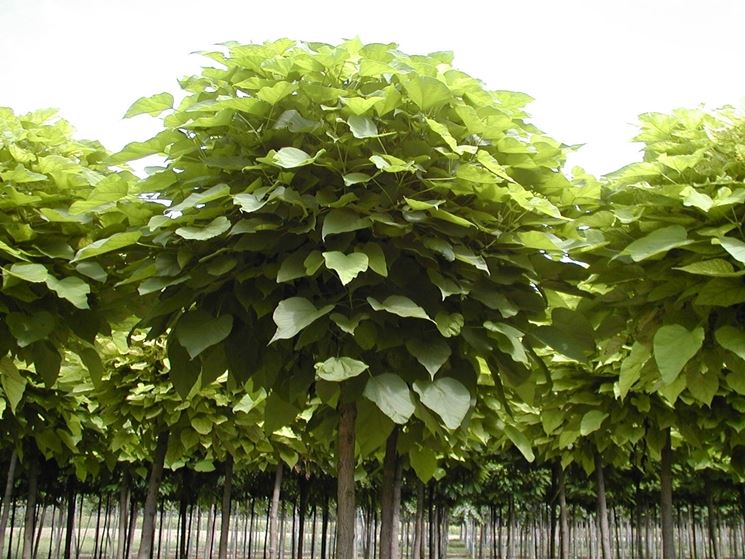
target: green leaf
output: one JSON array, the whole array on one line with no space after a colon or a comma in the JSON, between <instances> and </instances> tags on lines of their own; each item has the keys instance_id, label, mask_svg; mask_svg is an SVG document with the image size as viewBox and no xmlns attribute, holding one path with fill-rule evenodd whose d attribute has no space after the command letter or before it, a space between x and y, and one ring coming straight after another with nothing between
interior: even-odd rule
<instances>
[{"instance_id":1,"label":"green leaf","mask_svg":"<svg viewBox=\"0 0 745 559\"><path fill-rule=\"evenodd\" d=\"M4 393L10 405L11 411L15 414L18 405L22 400L27 382L25 378L20 374L12 359L7 356L0 358L0 379Z\"/></svg>"},{"instance_id":2,"label":"green leaf","mask_svg":"<svg viewBox=\"0 0 745 559\"><path fill-rule=\"evenodd\" d=\"M302 150L292 147L284 147L272 155L272 163L282 168L288 169L301 167L309 165L313 163L317 157L321 155L321 151L312 157L307 153Z\"/></svg>"},{"instance_id":3,"label":"green leaf","mask_svg":"<svg viewBox=\"0 0 745 559\"><path fill-rule=\"evenodd\" d=\"M332 357L323 362L315 364L316 375L325 380L335 382L340 382L357 376L368 369L368 365L361 361L348 357Z\"/></svg>"},{"instance_id":4,"label":"green leaf","mask_svg":"<svg viewBox=\"0 0 745 559\"><path fill-rule=\"evenodd\" d=\"M212 460L203 459L198 461L194 464L193 468L195 472L206 473L213 472L216 468Z\"/></svg>"},{"instance_id":5,"label":"green leaf","mask_svg":"<svg viewBox=\"0 0 745 559\"><path fill-rule=\"evenodd\" d=\"M521 431L510 425L505 425L504 432L525 458L529 462L533 462L535 458L530 441L527 438Z\"/></svg>"},{"instance_id":6,"label":"green leaf","mask_svg":"<svg viewBox=\"0 0 745 559\"><path fill-rule=\"evenodd\" d=\"M267 398L265 402L264 427L265 433L270 434L275 432L285 426L290 425L299 413L298 409L285 400L276 392L272 392Z\"/></svg>"},{"instance_id":7,"label":"green leaf","mask_svg":"<svg viewBox=\"0 0 745 559\"><path fill-rule=\"evenodd\" d=\"M160 114L164 111L173 108L174 98L170 93L164 92L147 97L143 97L134 102L125 113L124 118L128 118L142 114L148 114L152 116L156 116Z\"/></svg>"},{"instance_id":8,"label":"green leaf","mask_svg":"<svg viewBox=\"0 0 745 559\"><path fill-rule=\"evenodd\" d=\"M629 244L621 253L630 255L633 261L639 262L652 257L666 253L672 249L688 245L694 242L688 239L687 232L683 226L677 225L673 225L659 229Z\"/></svg>"},{"instance_id":9,"label":"green leaf","mask_svg":"<svg viewBox=\"0 0 745 559\"><path fill-rule=\"evenodd\" d=\"M186 197L182 202L169 208L169 213L174 212L182 212L185 210L199 207L210 202L224 198L230 195L230 187L226 184L220 183L200 192L193 192Z\"/></svg>"},{"instance_id":10,"label":"green leaf","mask_svg":"<svg viewBox=\"0 0 745 559\"><path fill-rule=\"evenodd\" d=\"M582 436L586 436L599 429L603 422L609 415L608 413L600 410L593 410L586 413L582 418L580 426L580 433Z\"/></svg>"},{"instance_id":11,"label":"green leaf","mask_svg":"<svg viewBox=\"0 0 745 559\"><path fill-rule=\"evenodd\" d=\"M715 333L715 338L719 345L735 354L742 359L745 360L745 331L732 326L727 325L717 329Z\"/></svg>"},{"instance_id":12,"label":"green leaf","mask_svg":"<svg viewBox=\"0 0 745 559\"><path fill-rule=\"evenodd\" d=\"M250 193L240 193L233 196L234 204L238 205L243 213L251 213L260 209L266 205L269 200L263 200L259 198L254 194Z\"/></svg>"},{"instance_id":13,"label":"green leaf","mask_svg":"<svg viewBox=\"0 0 745 559\"><path fill-rule=\"evenodd\" d=\"M169 372L169 377L176 391L181 398L186 399L193 388L196 384L201 371L201 362L197 359L191 359L185 348L175 340L169 340L167 351L168 359L170 367Z\"/></svg>"},{"instance_id":14,"label":"green leaf","mask_svg":"<svg viewBox=\"0 0 745 559\"><path fill-rule=\"evenodd\" d=\"M90 287L86 282L79 278L73 276L58 280L51 275L46 278L46 283L49 288L57 293L58 296L67 300L79 309L89 309L87 296L90 294Z\"/></svg>"},{"instance_id":15,"label":"green leaf","mask_svg":"<svg viewBox=\"0 0 745 559\"><path fill-rule=\"evenodd\" d=\"M335 271L343 285L346 285L356 278L359 274L367 270L369 261L366 254L359 252L355 252L347 255L339 251L331 251L323 253L326 268Z\"/></svg>"},{"instance_id":16,"label":"green leaf","mask_svg":"<svg viewBox=\"0 0 745 559\"><path fill-rule=\"evenodd\" d=\"M358 172L354 172L343 175L343 181L346 187L351 186L355 184L365 183L369 182L372 178L372 176L365 173Z\"/></svg>"},{"instance_id":17,"label":"green leaf","mask_svg":"<svg viewBox=\"0 0 745 559\"><path fill-rule=\"evenodd\" d=\"M74 268L81 274L100 283L104 283L109 276L99 263L93 261L79 262Z\"/></svg>"},{"instance_id":18,"label":"green leaf","mask_svg":"<svg viewBox=\"0 0 745 559\"><path fill-rule=\"evenodd\" d=\"M353 335L359 324L362 320L368 318L368 315L362 313L354 315L353 317L349 318L339 313L332 313L329 318L344 332Z\"/></svg>"},{"instance_id":19,"label":"green leaf","mask_svg":"<svg viewBox=\"0 0 745 559\"><path fill-rule=\"evenodd\" d=\"M459 335L464 324L464 318L462 314L458 313L448 313L440 310L435 317L435 322L438 330L443 337L453 337Z\"/></svg>"},{"instance_id":20,"label":"green leaf","mask_svg":"<svg viewBox=\"0 0 745 559\"><path fill-rule=\"evenodd\" d=\"M453 430L460 426L469 410L471 405L471 396L469 391L461 382L449 377L444 377L431 382L415 381L414 389L420 397L422 404L439 415L448 429Z\"/></svg>"},{"instance_id":21,"label":"green leaf","mask_svg":"<svg viewBox=\"0 0 745 559\"><path fill-rule=\"evenodd\" d=\"M388 277L388 272L385 254L379 244L370 242L364 245L359 249L368 256L369 268L382 277Z\"/></svg>"},{"instance_id":22,"label":"green leaf","mask_svg":"<svg viewBox=\"0 0 745 559\"><path fill-rule=\"evenodd\" d=\"M224 216L219 216L203 227L195 226L190 226L180 227L176 229L175 234L185 239L203 241L216 237L229 230L231 226L230 220Z\"/></svg>"},{"instance_id":23,"label":"green leaf","mask_svg":"<svg viewBox=\"0 0 745 559\"><path fill-rule=\"evenodd\" d=\"M128 231L126 232L116 233L106 238L95 241L80 249L76 254L73 262L79 261L94 257L126 247L136 243L141 236L141 232L137 231Z\"/></svg>"},{"instance_id":24,"label":"green leaf","mask_svg":"<svg viewBox=\"0 0 745 559\"><path fill-rule=\"evenodd\" d=\"M277 331L269 342L270 344L277 340L291 338L318 319L324 316L333 310L334 305L330 304L318 309L308 299L301 297L291 297L280 302L277 306L273 314L273 319L277 327Z\"/></svg>"},{"instance_id":25,"label":"green leaf","mask_svg":"<svg viewBox=\"0 0 745 559\"><path fill-rule=\"evenodd\" d=\"M423 308L418 305L406 296L393 295L386 298L382 303L373 297L368 297L367 300L371 307L376 311L384 311L405 318L417 318L432 321Z\"/></svg>"},{"instance_id":26,"label":"green leaf","mask_svg":"<svg viewBox=\"0 0 745 559\"><path fill-rule=\"evenodd\" d=\"M406 91L409 97L422 111L426 112L439 107L447 103L451 97L451 92L447 85L438 79L427 76L418 76L414 75L411 77L401 77L400 80Z\"/></svg>"},{"instance_id":27,"label":"green leaf","mask_svg":"<svg viewBox=\"0 0 745 559\"><path fill-rule=\"evenodd\" d=\"M32 314L14 313L8 313L6 316L6 323L11 333L16 339L19 347L25 347L33 343L48 337L55 328L56 322L54 315L46 311L41 311Z\"/></svg>"},{"instance_id":28,"label":"green leaf","mask_svg":"<svg viewBox=\"0 0 745 559\"><path fill-rule=\"evenodd\" d=\"M438 467L437 455L433 450L426 446L415 444L409 449L409 461L411 466L422 483L428 483L433 477Z\"/></svg>"},{"instance_id":29,"label":"green leaf","mask_svg":"<svg viewBox=\"0 0 745 559\"><path fill-rule=\"evenodd\" d=\"M745 285L740 279L730 278L716 278L709 281L700 288L698 295L694 302L698 305L703 305L727 307L731 307L739 304L745 302Z\"/></svg>"},{"instance_id":30,"label":"green leaf","mask_svg":"<svg viewBox=\"0 0 745 559\"><path fill-rule=\"evenodd\" d=\"M47 387L53 386L59 374L61 363L61 355L49 342L36 342L32 347L32 355L34 366L36 371L41 377Z\"/></svg>"},{"instance_id":31,"label":"green leaf","mask_svg":"<svg viewBox=\"0 0 745 559\"><path fill-rule=\"evenodd\" d=\"M41 264L33 263L15 263L6 271L12 275L25 281L33 283L40 283L46 281L48 274L47 268Z\"/></svg>"},{"instance_id":32,"label":"green leaf","mask_svg":"<svg viewBox=\"0 0 745 559\"><path fill-rule=\"evenodd\" d=\"M690 274L713 277L734 277L740 275L744 275L745 271L739 273L735 272L734 268L729 261L722 259L710 259L712 260L699 261L680 267L675 267L672 269L684 271Z\"/></svg>"},{"instance_id":33,"label":"green leaf","mask_svg":"<svg viewBox=\"0 0 745 559\"><path fill-rule=\"evenodd\" d=\"M741 241L741 240L729 237L722 237L720 240L721 246L734 258L741 263L745 264L745 242Z\"/></svg>"},{"instance_id":34,"label":"green leaf","mask_svg":"<svg viewBox=\"0 0 745 559\"><path fill-rule=\"evenodd\" d=\"M179 342L187 351L192 360L206 349L221 342L227 338L232 330L233 324L233 316L225 313L216 318L206 311L201 309L197 309L188 312L179 319L174 328L174 335Z\"/></svg>"},{"instance_id":35,"label":"green leaf","mask_svg":"<svg viewBox=\"0 0 745 559\"><path fill-rule=\"evenodd\" d=\"M96 387L100 386L101 379L105 371L104 365L98 352L92 348L84 348L78 352L82 362L88 371L91 380Z\"/></svg>"},{"instance_id":36,"label":"green leaf","mask_svg":"<svg viewBox=\"0 0 745 559\"><path fill-rule=\"evenodd\" d=\"M660 327L655 334L653 341L654 357L664 383L669 385L674 382L685 365L701 348L704 340L704 331L701 326L691 331L678 324L673 324Z\"/></svg>"},{"instance_id":37,"label":"green leaf","mask_svg":"<svg viewBox=\"0 0 745 559\"><path fill-rule=\"evenodd\" d=\"M621 399L623 400L631 388L640 378L642 369L651 356L651 350L649 346L637 341L632 346L630 354L622 361L620 370L619 381L619 391Z\"/></svg>"},{"instance_id":38,"label":"green leaf","mask_svg":"<svg viewBox=\"0 0 745 559\"><path fill-rule=\"evenodd\" d=\"M307 275L306 268L304 263L307 257L307 253L300 251L292 254L283 260L277 273L276 281L279 283L288 282Z\"/></svg>"},{"instance_id":39,"label":"green leaf","mask_svg":"<svg viewBox=\"0 0 745 559\"><path fill-rule=\"evenodd\" d=\"M691 395L697 400L707 406L711 406L712 401L719 388L719 376L718 372L698 370L692 368L686 371L685 380L686 378L686 386Z\"/></svg>"},{"instance_id":40,"label":"green leaf","mask_svg":"<svg viewBox=\"0 0 745 559\"><path fill-rule=\"evenodd\" d=\"M552 313L552 323L548 326L541 326L534 329L531 334L550 347L568 357L580 362L586 362L595 350L594 334L591 326L588 321L581 313L564 308L556 308Z\"/></svg>"},{"instance_id":41,"label":"green leaf","mask_svg":"<svg viewBox=\"0 0 745 559\"><path fill-rule=\"evenodd\" d=\"M279 81L270 86L263 87L256 93L256 97L261 100L272 105L277 103L297 90L298 86L296 84L285 81Z\"/></svg>"},{"instance_id":42,"label":"green leaf","mask_svg":"<svg viewBox=\"0 0 745 559\"><path fill-rule=\"evenodd\" d=\"M194 430L201 435L208 435L211 433L213 426L213 422L210 417L203 415L198 415L190 419L191 426Z\"/></svg>"},{"instance_id":43,"label":"green leaf","mask_svg":"<svg viewBox=\"0 0 745 559\"><path fill-rule=\"evenodd\" d=\"M378 130L373 120L364 116L353 115L349 117L347 122L352 133L355 138L361 139L373 137L378 137Z\"/></svg>"},{"instance_id":44,"label":"green leaf","mask_svg":"<svg viewBox=\"0 0 745 559\"><path fill-rule=\"evenodd\" d=\"M439 369L447 362L452 352L450 346L443 340L439 338L430 338L426 340L415 338L406 341L406 347L410 354L416 358L419 362L429 373L431 378L434 378Z\"/></svg>"},{"instance_id":45,"label":"green leaf","mask_svg":"<svg viewBox=\"0 0 745 559\"><path fill-rule=\"evenodd\" d=\"M327 236L369 228L371 224L369 217L363 217L349 210L341 209L332 209L324 218L322 229L322 239L326 239Z\"/></svg>"},{"instance_id":46,"label":"green leaf","mask_svg":"<svg viewBox=\"0 0 745 559\"><path fill-rule=\"evenodd\" d=\"M390 373L387 373L370 378L365 387L363 395L378 406L381 411L397 424L405 424L416 409L408 385L398 376Z\"/></svg>"}]
</instances>

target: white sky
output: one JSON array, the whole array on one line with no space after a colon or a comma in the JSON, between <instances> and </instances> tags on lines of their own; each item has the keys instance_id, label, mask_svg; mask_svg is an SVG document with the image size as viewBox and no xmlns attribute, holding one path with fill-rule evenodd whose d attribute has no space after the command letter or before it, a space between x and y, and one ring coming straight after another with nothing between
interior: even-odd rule
<instances>
[{"instance_id":1,"label":"white sky","mask_svg":"<svg viewBox=\"0 0 745 559\"><path fill-rule=\"evenodd\" d=\"M484 81L491 88L523 91L537 99L529 108L535 125L567 144L587 144L570 161L600 175L639 158L638 147L630 143L639 112L667 111L680 106L743 104L745 95L745 2L737 0L510 0L417 1L413 0L302 0L0 0L0 106L11 106L17 113L53 105L77 127L79 137L97 138L111 149L119 149L125 142L145 139L158 129L158 121L144 116L125 121L120 118L135 99L162 91L178 92L177 78L198 72L205 60L191 53L228 40L255 42L284 37L333 43L356 35L365 42L397 42L406 53L454 50L455 66Z\"/></svg>"}]
</instances>

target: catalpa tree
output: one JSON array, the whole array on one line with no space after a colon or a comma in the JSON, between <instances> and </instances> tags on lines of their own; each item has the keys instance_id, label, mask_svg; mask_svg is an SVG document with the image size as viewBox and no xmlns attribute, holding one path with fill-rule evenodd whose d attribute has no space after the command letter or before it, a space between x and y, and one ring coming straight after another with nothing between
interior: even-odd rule
<instances>
[{"instance_id":1,"label":"catalpa tree","mask_svg":"<svg viewBox=\"0 0 745 559\"><path fill-rule=\"evenodd\" d=\"M152 255L130 270L141 295L155 298L142 322L153 337L167 332L172 381L183 394L226 370L238 386L251 377L255 386L271 390L265 413L286 412L301 394L322 397L328 413L338 414L338 554L352 557L354 514L355 415L357 402L368 401L397 425L405 426L413 415L435 417L448 430L460 427L474 400L482 355L487 356L497 383L520 384L530 373L535 356L524 335L543 314L545 302L534 266L548 261L545 252L526 247L522 236L543 235L563 219L559 208L571 186L559 171L563 158L562 146L525 122L525 94L487 91L480 82L452 67L450 53L408 57L390 45L347 42L339 46L283 40L260 45L233 45L207 55L219 65L181 82L187 94L175 110L169 93L138 100L127 114L164 114L164 130L148 141L130 144L112 160L122 162L153 154L165 154L167 163L137 186L171 205L151 218L142 238L153 245ZM560 289L561 279L555 273L553 289Z\"/></svg>"}]
</instances>

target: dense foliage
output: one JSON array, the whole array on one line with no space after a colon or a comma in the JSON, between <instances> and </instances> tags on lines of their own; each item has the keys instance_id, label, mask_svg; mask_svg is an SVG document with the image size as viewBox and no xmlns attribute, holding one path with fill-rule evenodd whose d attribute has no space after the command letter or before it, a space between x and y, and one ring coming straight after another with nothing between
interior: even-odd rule
<instances>
[{"instance_id":1,"label":"dense foliage","mask_svg":"<svg viewBox=\"0 0 745 559\"><path fill-rule=\"evenodd\" d=\"M480 82L452 67L450 53L409 56L389 45L346 42L337 46L284 40L260 45L231 44L207 55L216 65L181 81L185 94L177 105L168 93L141 98L126 115L162 115L164 130L111 156L98 143L73 141L70 126L47 111L17 117L9 108L0 110L0 355L0 417L5 445L30 473L28 503L34 503L39 465L57 464L61 476L89 483L119 483L125 489L151 466L143 529L153 522L162 469L205 475L223 472L226 485L222 516L229 518L233 464L239 478L287 464L296 474L298 506L309 503L304 480L356 474L362 507L374 512L376 487L404 483L420 513L425 501L418 480L430 483L429 503L485 523L486 506L494 540L504 501L506 516L540 514L514 501L514 494L540 494L552 507L565 492L565 476L597 475L599 509L605 518L605 467L612 498L628 507L630 520L660 462L663 494L672 456L680 492L705 497L688 474L701 469L728 496L745 474L745 285L745 147L745 119L732 109L642 115L643 159L599 180L576 169L569 180L563 169L565 147L527 122L525 94L486 90ZM165 162L138 179L125 164L149 155L161 155ZM345 418L352 423L351 463L344 465ZM141 558L153 552L151 532L139 549ZM569 496L580 509L587 502L576 487ZM328 508L328 490L314 497ZM27 533L35 519L27 510Z\"/></svg>"}]
</instances>

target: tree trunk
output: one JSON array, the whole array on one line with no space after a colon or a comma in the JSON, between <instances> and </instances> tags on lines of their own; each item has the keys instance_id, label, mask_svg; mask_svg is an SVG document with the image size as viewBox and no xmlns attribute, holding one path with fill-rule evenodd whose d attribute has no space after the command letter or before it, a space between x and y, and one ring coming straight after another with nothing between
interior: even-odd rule
<instances>
[{"instance_id":1,"label":"tree trunk","mask_svg":"<svg viewBox=\"0 0 745 559\"><path fill-rule=\"evenodd\" d=\"M400 460L397 460L396 472L394 482L393 508L393 512L391 536L391 559L399 559L400 555L400 545L399 541L401 521L401 496L402 474L402 464Z\"/></svg>"},{"instance_id":2,"label":"tree trunk","mask_svg":"<svg viewBox=\"0 0 745 559\"><path fill-rule=\"evenodd\" d=\"M126 547L126 541L128 530L128 526L127 522L128 516L130 496L129 483L129 475L125 472L123 472L120 490L119 509L119 519L116 555L116 559L125 559ZM69 559L67 551L70 547L66 541L66 552L65 559ZM70 519L74 514L74 508L72 516L68 511L68 526L71 521ZM68 529L69 539L71 536L72 529ZM74 501L71 505L74 507Z\"/></svg>"},{"instance_id":3,"label":"tree trunk","mask_svg":"<svg viewBox=\"0 0 745 559\"><path fill-rule=\"evenodd\" d=\"M329 524L329 497L327 493L324 493L324 498L322 512L321 546L320 553L320 559L327 559L327 554L328 528Z\"/></svg>"},{"instance_id":4,"label":"tree trunk","mask_svg":"<svg viewBox=\"0 0 745 559\"><path fill-rule=\"evenodd\" d=\"M187 559L187 523L189 486L188 478L189 468L183 468L180 478L181 484L179 500L178 519L177 525L178 549L177 557L180 559Z\"/></svg>"},{"instance_id":5,"label":"tree trunk","mask_svg":"<svg viewBox=\"0 0 745 559\"><path fill-rule=\"evenodd\" d=\"M415 524L414 535L413 550L412 559L425 559L423 540L424 530L424 485L419 481L417 481L417 500Z\"/></svg>"},{"instance_id":6,"label":"tree trunk","mask_svg":"<svg viewBox=\"0 0 745 559\"><path fill-rule=\"evenodd\" d=\"M28 493L24 526L24 534L22 552L22 559L31 559L32 555L34 539L36 504L38 493L38 480L39 466L36 457L29 453L28 488Z\"/></svg>"},{"instance_id":7,"label":"tree trunk","mask_svg":"<svg viewBox=\"0 0 745 559\"><path fill-rule=\"evenodd\" d=\"M355 436L356 406L353 402L339 404L339 418L337 456L337 492L336 559L355 559L355 484L354 480L355 460Z\"/></svg>"},{"instance_id":8,"label":"tree trunk","mask_svg":"<svg viewBox=\"0 0 745 559\"><path fill-rule=\"evenodd\" d=\"M716 521L713 498L713 491L707 479L706 486L707 514L707 523L711 556L715 559L720 559L719 546L717 535L717 530Z\"/></svg>"},{"instance_id":9,"label":"tree trunk","mask_svg":"<svg viewBox=\"0 0 745 559\"><path fill-rule=\"evenodd\" d=\"M6 484L2 504L2 512L0 515L0 557L2 557L5 543L5 535L8 524L12 498L15 476L15 472L17 461L17 454L15 448L12 451L6 480Z\"/></svg>"},{"instance_id":10,"label":"tree trunk","mask_svg":"<svg viewBox=\"0 0 745 559\"><path fill-rule=\"evenodd\" d=\"M396 556L392 555L393 539L393 520L394 498L394 489L397 466L397 447L398 429L394 427L387 439L385 456L383 466L383 475L381 496L380 500L381 512L381 522L379 546L380 552L379 559L391 559Z\"/></svg>"},{"instance_id":11,"label":"tree trunk","mask_svg":"<svg viewBox=\"0 0 745 559\"><path fill-rule=\"evenodd\" d=\"M229 530L230 526L231 506L232 477L233 469L233 459L231 455L228 455L225 463L224 482L222 503L221 512L221 524L220 537L218 551L218 559L227 559L228 543Z\"/></svg>"},{"instance_id":12,"label":"tree trunk","mask_svg":"<svg viewBox=\"0 0 745 559\"><path fill-rule=\"evenodd\" d=\"M594 454L597 489L597 512L599 519L601 547L603 559L611 559L611 543L610 536L604 478L602 466L602 460L599 451L595 450Z\"/></svg>"},{"instance_id":13,"label":"tree trunk","mask_svg":"<svg viewBox=\"0 0 745 559\"><path fill-rule=\"evenodd\" d=\"M143 521L142 530L140 536L140 545L136 559L150 559L154 534L155 523L154 521L157 510L158 496L163 470L168 443L168 433L164 432L159 434L153 459L148 486L148 490L144 506ZM130 528L134 531L134 525Z\"/></svg>"},{"instance_id":14,"label":"tree trunk","mask_svg":"<svg viewBox=\"0 0 745 559\"><path fill-rule=\"evenodd\" d=\"M276 468L274 485L273 488L270 517L269 540L269 559L278 559L279 547L279 518L280 496L283 471L283 464L280 460Z\"/></svg>"},{"instance_id":15,"label":"tree trunk","mask_svg":"<svg viewBox=\"0 0 745 559\"><path fill-rule=\"evenodd\" d=\"M559 525L560 559L569 559L569 524L568 511L566 499L566 475L564 469L560 466L559 470L558 481L559 511Z\"/></svg>"},{"instance_id":16,"label":"tree trunk","mask_svg":"<svg viewBox=\"0 0 745 559\"><path fill-rule=\"evenodd\" d=\"M298 482L299 488L298 523L297 559L303 559L304 551L305 528L306 518L306 511L308 504L308 481L302 473Z\"/></svg>"},{"instance_id":17,"label":"tree trunk","mask_svg":"<svg viewBox=\"0 0 745 559\"><path fill-rule=\"evenodd\" d=\"M672 499L672 456L670 428L666 428L665 441L661 454L661 470L660 474L661 488L661 502L663 559L676 559L675 551L674 536L673 506Z\"/></svg>"}]
</instances>

